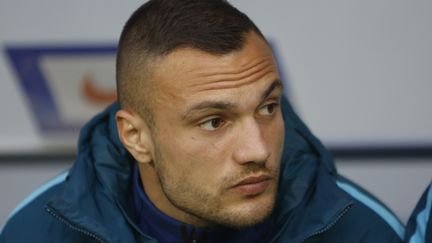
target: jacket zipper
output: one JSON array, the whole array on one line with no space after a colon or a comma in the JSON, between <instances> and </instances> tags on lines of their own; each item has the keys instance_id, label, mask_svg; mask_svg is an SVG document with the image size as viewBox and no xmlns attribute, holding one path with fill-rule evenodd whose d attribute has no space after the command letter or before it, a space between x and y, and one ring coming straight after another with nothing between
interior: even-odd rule
<instances>
[{"instance_id":1,"label":"jacket zipper","mask_svg":"<svg viewBox=\"0 0 432 243\"><path fill-rule=\"evenodd\" d=\"M344 209L338 216L334 221L318 231L315 232L311 234L304 238L301 242L306 242L306 240L311 239L309 238L315 237L319 235L324 233L333 227L347 212L352 206L352 204L351 204L344 208Z\"/></svg>"},{"instance_id":2,"label":"jacket zipper","mask_svg":"<svg viewBox=\"0 0 432 243\"><path fill-rule=\"evenodd\" d=\"M63 223L70 228L79 232L91 238L92 238L98 242L104 243L105 241L96 235L92 233L74 225L59 215L53 210L49 208L46 208L46 211L56 218L58 220Z\"/></svg>"}]
</instances>

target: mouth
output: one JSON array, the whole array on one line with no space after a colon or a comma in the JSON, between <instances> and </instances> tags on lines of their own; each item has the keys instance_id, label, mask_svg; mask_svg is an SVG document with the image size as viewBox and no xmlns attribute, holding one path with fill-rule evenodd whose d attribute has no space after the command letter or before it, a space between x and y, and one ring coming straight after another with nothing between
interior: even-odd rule
<instances>
[{"instance_id":1,"label":"mouth","mask_svg":"<svg viewBox=\"0 0 432 243\"><path fill-rule=\"evenodd\" d=\"M237 192L248 196L252 196L260 194L264 192L270 185L272 179L273 178L267 175L261 175L259 176L251 176L246 178L242 180L238 183L234 185L231 189Z\"/></svg>"}]
</instances>

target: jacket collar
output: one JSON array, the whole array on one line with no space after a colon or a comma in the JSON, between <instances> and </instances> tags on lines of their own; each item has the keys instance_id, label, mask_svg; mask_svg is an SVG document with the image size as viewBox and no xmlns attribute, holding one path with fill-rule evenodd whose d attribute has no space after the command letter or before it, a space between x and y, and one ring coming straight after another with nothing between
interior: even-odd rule
<instances>
[{"instance_id":1,"label":"jacket collar","mask_svg":"<svg viewBox=\"0 0 432 243\"><path fill-rule=\"evenodd\" d=\"M148 242L152 238L142 235L128 215L131 215L129 204L130 187L134 161L132 157L122 145L118 136L115 120L115 114L119 108L119 104L115 103L102 112L84 126L80 133L77 158L69 173L64 190L61 196L50 201L48 205L49 211L67 224L72 225L79 230L96 236L106 242L120 242L120 240L128 242Z\"/></svg>"},{"instance_id":2,"label":"jacket collar","mask_svg":"<svg viewBox=\"0 0 432 243\"><path fill-rule=\"evenodd\" d=\"M313 165L314 160L301 162L305 163L295 171L300 175L304 176L305 180L292 179L284 180L279 191L277 206L275 212L275 225L272 242L301 242L310 237L324 232L332 227L346 211L350 209L353 203L349 197L335 186L334 179L322 165ZM303 182L307 180L311 182L308 184ZM299 195L304 195L300 199Z\"/></svg>"},{"instance_id":3,"label":"jacket collar","mask_svg":"<svg viewBox=\"0 0 432 243\"><path fill-rule=\"evenodd\" d=\"M281 242L300 242L310 236L322 231L330 226L352 206L352 200L335 186L335 182L337 173L333 160L330 153L310 131L296 114L286 99L282 99L282 111L285 122L285 138L280 181L276 206L274 214L275 222L274 236L273 241L284 240Z\"/></svg>"}]
</instances>

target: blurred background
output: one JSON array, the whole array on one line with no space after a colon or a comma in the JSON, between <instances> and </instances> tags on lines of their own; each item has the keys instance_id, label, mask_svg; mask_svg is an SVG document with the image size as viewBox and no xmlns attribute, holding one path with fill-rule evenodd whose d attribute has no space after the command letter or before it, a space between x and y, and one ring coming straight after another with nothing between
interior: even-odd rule
<instances>
[{"instance_id":1,"label":"blurred background","mask_svg":"<svg viewBox=\"0 0 432 243\"><path fill-rule=\"evenodd\" d=\"M353 1L331 0L323 2L274 0L265 1L251 0L234 0L230 2L247 14L259 27L270 41L278 60L287 95L300 115L312 130L333 153L340 172L369 190L384 202L405 222L418 199L432 177L432 26L432 1L375 0ZM115 99L115 59L116 44L123 24L142 1L95 0L91 1L1 0L0 5L0 226L4 224L10 211L27 195L52 177L69 167L74 161L79 128L95 114Z\"/></svg>"}]
</instances>

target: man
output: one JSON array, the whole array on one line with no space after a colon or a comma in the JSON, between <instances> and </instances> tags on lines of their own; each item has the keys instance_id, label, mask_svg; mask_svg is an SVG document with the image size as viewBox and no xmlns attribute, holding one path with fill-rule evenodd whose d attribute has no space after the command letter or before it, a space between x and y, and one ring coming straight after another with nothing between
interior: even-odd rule
<instances>
[{"instance_id":1,"label":"man","mask_svg":"<svg viewBox=\"0 0 432 243\"><path fill-rule=\"evenodd\" d=\"M119 105L115 104L93 119L81 132L77 161L67 174L60 177L51 186L13 214L1 237L1 242L131 242L389 242L401 242L403 230L396 218L381 204L337 174L330 155L301 122L282 95L282 86L270 47L261 33L248 17L222 0L157 0L147 2L134 13L125 25L120 39L117 62L117 81Z\"/></svg>"},{"instance_id":2,"label":"man","mask_svg":"<svg viewBox=\"0 0 432 243\"><path fill-rule=\"evenodd\" d=\"M405 237L407 243L432 243L432 182L427 188L421 197L414 210L412 213L407 225Z\"/></svg>"}]
</instances>

